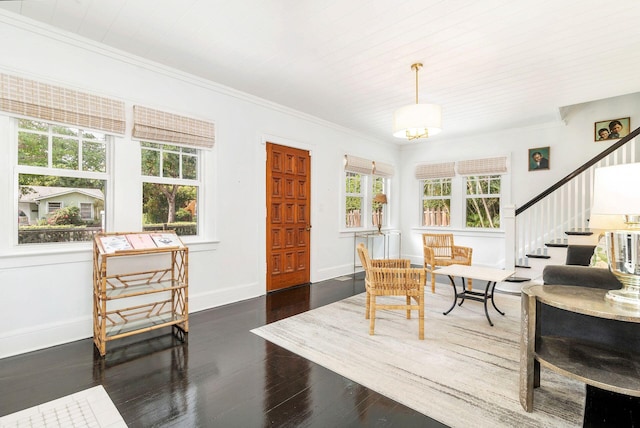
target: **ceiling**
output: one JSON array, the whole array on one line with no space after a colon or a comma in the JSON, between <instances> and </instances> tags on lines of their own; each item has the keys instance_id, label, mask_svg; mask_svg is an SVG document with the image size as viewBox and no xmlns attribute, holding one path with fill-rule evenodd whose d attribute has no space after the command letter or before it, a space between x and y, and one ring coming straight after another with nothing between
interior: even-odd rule
<instances>
[{"instance_id":1,"label":"ceiling","mask_svg":"<svg viewBox=\"0 0 640 428\"><path fill-rule=\"evenodd\" d=\"M526 126L560 120L561 107L640 91L640 0L518 0L94 0L2 0L1 8L59 29L330 121L385 141L404 142L391 136L393 110L415 102L415 74L410 67L415 61L425 64L419 75L419 101L440 104L443 109L443 132L431 138L442 139L516 126Z\"/></svg>"}]
</instances>

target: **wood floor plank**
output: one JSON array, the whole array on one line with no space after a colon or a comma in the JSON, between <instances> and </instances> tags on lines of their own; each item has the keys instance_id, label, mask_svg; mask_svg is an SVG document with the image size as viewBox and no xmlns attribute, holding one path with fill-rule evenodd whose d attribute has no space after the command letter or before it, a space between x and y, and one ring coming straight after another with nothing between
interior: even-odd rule
<instances>
[{"instance_id":1,"label":"wood floor plank","mask_svg":"<svg viewBox=\"0 0 640 428\"><path fill-rule=\"evenodd\" d=\"M212 426L239 427L323 427L330 426L353 427L442 427L439 423L392 400L252 334L251 329L363 292L363 280L332 280L286 290L190 315L190 330L185 343L180 342L166 328L108 343L106 356L102 359L95 350L91 338L0 360L0 416L8 414L98 385L102 384L129 427L208 427Z\"/></svg>"}]
</instances>

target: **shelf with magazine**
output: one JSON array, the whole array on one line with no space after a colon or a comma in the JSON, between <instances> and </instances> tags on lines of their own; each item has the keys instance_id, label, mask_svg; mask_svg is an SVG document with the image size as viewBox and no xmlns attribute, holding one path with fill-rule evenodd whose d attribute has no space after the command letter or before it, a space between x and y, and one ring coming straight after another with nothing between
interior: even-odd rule
<instances>
[{"instance_id":1,"label":"shelf with magazine","mask_svg":"<svg viewBox=\"0 0 640 428\"><path fill-rule=\"evenodd\" d=\"M94 236L93 272L93 318L94 342L101 355L106 355L106 342L157 329L170 326L177 337L183 340L188 330L188 249L174 232L129 232L125 233L99 233Z\"/></svg>"}]
</instances>

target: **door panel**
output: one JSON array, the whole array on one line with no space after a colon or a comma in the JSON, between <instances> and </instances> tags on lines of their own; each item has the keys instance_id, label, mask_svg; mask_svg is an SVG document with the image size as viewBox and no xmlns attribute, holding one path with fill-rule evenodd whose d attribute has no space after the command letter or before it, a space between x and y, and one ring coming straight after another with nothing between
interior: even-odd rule
<instances>
[{"instance_id":1,"label":"door panel","mask_svg":"<svg viewBox=\"0 0 640 428\"><path fill-rule=\"evenodd\" d=\"M310 279L310 158L308 151L267 143L266 191L267 213L267 292L298 285L309 283Z\"/></svg>"}]
</instances>

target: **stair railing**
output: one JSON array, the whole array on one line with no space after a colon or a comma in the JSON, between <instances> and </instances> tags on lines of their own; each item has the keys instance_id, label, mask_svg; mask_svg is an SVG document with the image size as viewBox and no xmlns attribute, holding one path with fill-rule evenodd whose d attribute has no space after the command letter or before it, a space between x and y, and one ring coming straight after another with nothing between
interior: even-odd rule
<instances>
[{"instance_id":1,"label":"stair railing","mask_svg":"<svg viewBox=\"0 0 640 428\"><path fill-rule=\"evenodd\" d=\"M516 242L507 242L508 246L513 244L515 259L515 266L528 266L528 255L546 255L546 243L564 244L567 240L565 232L570 230L587 232L592 200L593 179L595 169L599 167L636 162L639 156L635 138L640 132L639 127L626 136L520 207L515 210L515 232L505 235Z\"/></svg>"}]
</instances>

